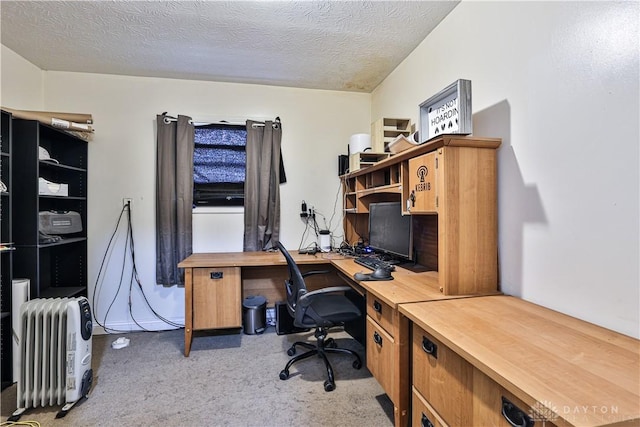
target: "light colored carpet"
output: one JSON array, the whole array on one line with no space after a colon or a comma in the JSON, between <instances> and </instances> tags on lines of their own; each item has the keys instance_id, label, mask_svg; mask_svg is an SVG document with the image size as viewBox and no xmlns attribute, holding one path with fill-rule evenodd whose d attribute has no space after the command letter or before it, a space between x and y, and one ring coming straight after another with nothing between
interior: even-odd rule
<instances>
[{"instance_id":1,"label":"light colored carpet","mask_svg":"<svg viewBox=\"0 0 640 427\"><path fill-rule=\"evenodd\" d=\"M94 382L89 397L70 411L64 419L54 419L60 407L29 408L20 421L38 420L42 426L257 426L367 426L378 427L393 426L393 405L366 367L364 348L343 331L331 332L339 346L354 349L362 356L364 367L356 371L352 366L352 358L344 355L330 355L336 378L336 390L326 393L323 388L326 372L322 361L314 357L297 363L292 367L290 379L283 381L278 377L289 357L285 352L295 340L314 340L312 332L278 336L270 326L264 335L233 334L200 336L194 338L190 357L183 357L184 331L146 332L127 334L131 345L119 350L112 349L111 344L119 335L93 336L93 358ZM2 421L6 420L16 408L16 384L2 391Z\"/></svg>"}]
</instances>

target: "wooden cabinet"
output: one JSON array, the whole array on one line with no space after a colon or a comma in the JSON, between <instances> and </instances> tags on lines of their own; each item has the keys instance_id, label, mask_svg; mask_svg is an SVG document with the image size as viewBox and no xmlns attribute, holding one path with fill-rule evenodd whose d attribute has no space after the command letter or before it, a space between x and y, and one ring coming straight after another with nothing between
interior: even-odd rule
<instances>
[{"instance_id":1,"label":"wooden cabinet","mask_svg":"<svg viewBox=\"0 0 640 427\"><path fill-rule=\"evenodd\" d=\"M413 331L413 397L418 406L413 409L413 418L426 416L434 425L461 426L533 426L534 421L542 421L544 412L539 408L532 408L482 372L454 351L414 324ZM546 426L552 427L555 425L548 419L544 419Z\"/></svg>"},{"instance_id":2,"label":"wooden cabinet","mask_svg":"<svg viewBox=\"0 0 640 427\"><path fill-rule=\"evenodd\" d=\"M544 418L545 411L540 408L532 408L489 377L451 349L414 324L413 331L413 412L412 417L421 421L426 418L432 425L461 426L533 426L535 422L544 420L546 426L551 427L556 426L548 418Z\"/></svg>"},{"instance_id":3,"label":"wooden cabinet","mask_svg":"<svg viewBox=\"0 0 640 427\"><path fill-rule=\"evenodd\" d=\"M439 291L446 295L469 295L495 292L498 285L497 186L497 161L496 150L501 144L500 139L453 135L445 135L418 146L394 155L367 168L343 176L345 240L351 244L368 241L368 215L370 202L402 202L404 213L412 217L414 251L416 264L437 275Z\"/></svg>"},{"instance_id":4,"label":"wooden cabinet","mask_svg":"<svg viewBox=\"0 0 640 427\"><path fill-rule=\"evenodd\" d=\"M497 165L495 149L475 144L473 139L467 139L465 146L459 143L442 146L433 151L409 160L409 186L402 191L409 212L413 215L436 214L438 218L425 218L418 229L432 238L416 240L431 243L417 250L427 265L437 262L440 289L446 295L484 293L496 289L498 279L497 192ZM431 258L427 257L431 250Z\"/></svg>"},{"instance_id":5,"label":"wooden cabinet","mask_svg":"<svg viewBox=\"0 0 640 427\"><path fill-rule=\"evenodd\" d=\"M366 334L365 344L367 355L367 367L378 381L393 402L397 402L399 389L398 379L399 375L398 371L399 357L396 342L398 336L397 311L392 307L370 293L367 295Z\"/></svg>"},{"instance_id":6,"label":"wooden cabinet","mask_svg":"<svg viewBox=\"0 0 640 427\"><path fill-rule=\"evenodd\" d=\"M16 249L14 253L14 276L30 279L32 298L87 296L87 142L62 130L32 120L12 119L13 158L12 180L14 184L12 193L13 233ZM57 240L43 240L40 235L40 212L51 212L61 213L70 212L78 213L82 229L59 235ZM55 194L43 194L40 179L57 184L67 185L53 188L63 190ZM42 147L52 160L45 160L40 153Z\"/></svg>"},{"instance_id":7,"label":"wooden cabinet","mask_svg":"<svg viewBox=\"0 0 640 427\"><path fill-rule=\"evenodd\" d=\"M503 427L510 427L514 425L529 427L541 423L546 427L553 427L557 425L551 420L558 420L552 410L545 407L543 402L537 402L531 407L474 366L473 371L473 401L472 405L473 411L472 417L474 425L481 425Z\"/></svg>"},{"instance_id":8,"label":"wooden cabinet","mask_svg":"<svg viewBox=\"0 0 640 427\"><path fill-rule=\"evenodd\" d=\"M424 397L412 386L412 426L429 427L448 427L448 425L442 420Z\"/></svg>"},{"instance_id":9,"label":"wooden cabinet","mask_svg":"<svg viewBox=\"0 0 640 427\"><path fill-rule=\"evenodd\" d=\"M367 367L388 395L392 402L397 402L397 390L395 368L398 363L395 357L395 345L394 336L374 321L367 315L366 328L366 342L365 340Z\"/></svg>"},{"instance_id":10,"label":"wooden cabinet","mask_svg":"<svg viewBox=\"0 0 640 427\"><path fill-rule=\"evenodd\" d=\"M367 366L394 403L395 425L403 426L410 422L409 406L412 399L409 369L411 346L409 321L398 310L398 304L466 296L494 294L498 292L496 154L501 141L497 139L452 135L446 135L393 155L366 168L343 176L345 240L351 244L368 241L369 205L378 202L401 202L404 215L411 215L416 265L395 271L394 277L398 285L387 283L379 289L373 284L367 284ZM466 398L471 405L471 394Z\"/></svg>"},{"instance_id":11,"label":"wooden cabinet","mask_svg":"<svg viewBox=\"0 0 640 427\"><path fill-rule=\"evenodd\" d=\"M413 213L437 213L437 167L438 163L437 152L434 151L408 160L409 177L408 196L406 204L406 211Z\"/></svg>"},{"instance_id":12,"label":"wooden cabinet","mask_svg":"<svg viewBox=\"0 0 640 427\"><path fill-rule=\"evenodd\" d=\"M13 268L13 258L12 215L11 209L12 203L12 181L11 177L12 165L12 137L11 130L12 120L10 112L1 111L0 153L0 172L1 180L5 187L0 193L0 240L1 244L0 253L0 294L1 316L0 354L1 364L0 370L2 390L13 383L12 367L12 331L11 316Z\"/></svg>"},{"instance_id":13,"label":"wooden cabinet","mask_svg":"<svg viewBox=\"0 0 640 427\"><path fill-rule=\"evenodd\" d=\"M241 311L241 280L240 267L222 267L218 268L193 268L193 330L228 328L237 328L242 326Z\"/></svg>"},{"instance_id":14,"label":"wooden cabinet","mask_svg":"<svg viewBox=\"0 0 640 427\"><path fill-rule=\"evenodd\" d=\"M412 377L413 403L412 416L414 423L424 415L433 425L464 426L578 426L637 425L640 421L640 341L511 296L486 296L473 298L450 299L401 305L399 309L412 323Z\"/></svg>"},{"instance_id":15,"label":"wooden cabinet","mask_svg":"<svg viewBox=\"0 0 640 427\"><path fill-rule=\"evenodd\" d=\"M411 327L408 318L400 313L399 308L404 304L419 301L430 301L457 297L443 295L438 289L432 273L427 271L417 272L398 266L393 273L393 281L365 281L353 283L353 279L346 279L354 286L363 289L366 296L366 334L365 341L367 366L394 404L394 421L396 426L406 426L410 424L411 385ZM340 277L351 278L363 268L351 259L332 259L332 264L338 269Z\"/></svg>"},{"instance_id":16,"label":"wooden cabinet","mask_svg":"<svg viewBox=\"0 0 640 427\"><path fill-rule=\"evenodd\" d=\"M414 324L412 349L413 361L413 386L420 396L430 403L449 426L474 426L472 414L473 390L473 367L461 357Z\"/></svg>"}]
</instances>

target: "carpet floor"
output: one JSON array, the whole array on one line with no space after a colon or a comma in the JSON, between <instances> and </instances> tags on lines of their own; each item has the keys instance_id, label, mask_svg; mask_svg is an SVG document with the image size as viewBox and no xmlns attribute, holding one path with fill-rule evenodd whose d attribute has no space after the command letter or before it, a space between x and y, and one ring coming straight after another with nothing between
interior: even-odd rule
<instances>
[{"instance_id":1,"label":"carpet floor","mask_svg":"<svg viewBox=\"0 0 640 427\"><path fill-rule=\"evenodd\" d=\"M290 371L290 378L284 382L278 377L289 358L286 351L295 340L315 341L312 332L278 336L271 326L262 335L246 335L241 333L194 336L190 357L184 357L184 330L132 333L124 335L99 335L93 337L93 359L94 379L89 398L80 402L64 418L54 419L60 407L29 408L22 416L20 421L38 421L41 426L251 426L261 427L320 426L357 426L380 427L393 426L393 405L366 367L364 348L344 331L338 330L331 333L339 346L354 349L362 356L364 367L358 371L352 367L352 358L345 355L329 355L336 376L336 390L325 393L323 386L326 376L324 365L318 358L313 357L295 364ZM1 392L1 414L4 422L16 408L16 383ZM111 343L121 336L131 339L128 347L113 350Z\"/></svg>"}]
</instances>

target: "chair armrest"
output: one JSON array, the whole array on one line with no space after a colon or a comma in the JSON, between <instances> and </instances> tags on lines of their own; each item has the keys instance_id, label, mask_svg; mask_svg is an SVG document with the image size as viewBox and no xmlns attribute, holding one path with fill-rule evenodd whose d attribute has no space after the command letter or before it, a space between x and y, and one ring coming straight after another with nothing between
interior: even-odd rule
<instances>
[{"instance_id":1,"label":"chair armrest","mask_svg":"<svg viewBox=\"0 0 640 427\"><path fill-rule=\"evenodd\" d=\"M340 292L345 292L353 289L349 286L335 286L333 287L327 287L319 289L306 293L299 298L298 303L304 307L309 305L313 296L321 294Z\"/></svg>"},{"instance_id":2,"label":"chair armrest","mask_svg":"<svg viewBox=\"0 0 640 427\"><path fill-rule=\"evenodd\" d=\"M330 273L330 270L314 270L303 273L301 273L303 278L309 276L319 274L326 274Z\"/></svg>"}]
</instances>

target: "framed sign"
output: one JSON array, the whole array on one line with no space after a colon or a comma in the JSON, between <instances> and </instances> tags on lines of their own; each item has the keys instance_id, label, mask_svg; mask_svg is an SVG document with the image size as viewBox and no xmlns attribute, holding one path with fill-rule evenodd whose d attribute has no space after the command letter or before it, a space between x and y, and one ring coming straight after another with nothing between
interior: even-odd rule
<instances>
[{"instance_id":1,"label":"framed sign","mask_svg":"<svg viewBox=\"0 0 640 427\"><path fill-rule=\"evenodd\" d=\"M423 143L434 137L444 134L472 134L472 112L471 81L467 80L459 79L432 97L420 104L420 121L419 140Z\"/></svg>"}]
</instances>

